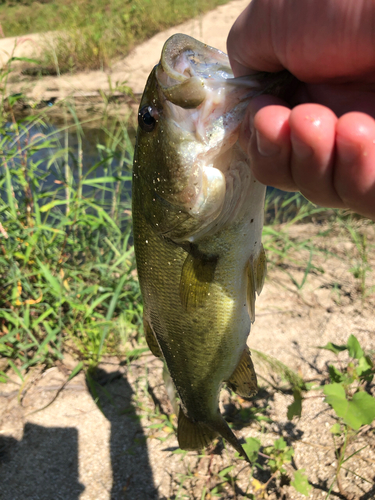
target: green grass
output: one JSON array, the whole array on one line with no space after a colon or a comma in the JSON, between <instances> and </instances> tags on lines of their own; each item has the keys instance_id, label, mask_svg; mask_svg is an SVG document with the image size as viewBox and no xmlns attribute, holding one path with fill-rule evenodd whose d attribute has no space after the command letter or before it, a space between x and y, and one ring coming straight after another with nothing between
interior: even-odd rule
<instances>
[{"instance_id":1,"label":"green grass","mask_svg":"<svg viewBox=\"0 0 375 500\"><path fill-rule=\"evenodd\" d=\"M124 124L118 123L110 128L102 121L105 143L97 146L102 158L84 174L82 166L82 130L79 123L75 127L78 138L78 151L74 155L70 149L66 127L62 129L63 141L59 143L55 133L43 128L43 121L41 117L15 121L0 129L2 157L0 177L0 231L0 355L17 361L21 372L38 363L50 365L68 349L89 366L95 365L104 352L119 353L126 346L129 339L138 335L141 327L142 306L135 267L134 250L130 243L131 227L130 199L124 200L119 195L131 181L132 146ZM37 152L42 152L47 160L47 168L41 168L41 161L32 156ZM51 186L51 173L54 180Z\"/></svg>"},{"instance_id":2,"label":"green grass","mask_svg":"<svg viewBox=\"0 0 375 500\"><path fill-rule=\"evenodd\" d=\"M97 69L109 66L111 59L120 56L125 56L134 45L147 39L162 30L180 23L227 2L229 0L194 0L190 2L183 0L133 0L126 2L122 0L59 0L47 2L8 2L0 7L0 22L5 36L18 36L30 33L41 33L49 31L58 31L53 43L45 50L46 64L54 67L58 65L60 71L73 71L87 69Z\"/></svg>"}]
</instances>

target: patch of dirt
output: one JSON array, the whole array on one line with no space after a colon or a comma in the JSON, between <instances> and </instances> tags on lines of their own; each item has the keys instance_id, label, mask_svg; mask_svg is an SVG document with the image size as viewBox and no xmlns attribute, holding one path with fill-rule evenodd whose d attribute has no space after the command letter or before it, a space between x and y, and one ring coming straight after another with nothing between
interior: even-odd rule
<instances>
[{"instance_id":1,"label":"patch of dirt","mask_svg":"<svg viewBox=\"0 0 375 500\"><path fill-rule=\"evenodd\" d=\"M81 500L104 499L210 499L210 490L221 484L218 498L241 500L259 492L255 498L294 500L305 498L286 482L283 486L271 480L262 495L257 487L270 479L269 469L253 469L236 457L234 451L220 441L201 455L195 452L180 453L170 422L175 423L162 378L162 362L148 353L131 363L111 358L101 364L94 380L87 382L82 373L66 383L74 362L68 355L60 365L43 372L42 367L31 369L22 387L14 374L10 382L0 385L0 500L46 499ZM318 386L328 382L328 365L336 360L334 353L316 348L330 342L343 345L353 333L365 349L375 351L374 293L364 297L351 269L358 264L359 254L343 229L325 224L305 224L289 228L287 233L296 246L281 263L278 256L269 251L269 272L264 289L256 304L257 317L249 338L260 387L258 395L249 402L222 390L221 408L240 438L254 437L261 440L263 446L271 445L281 435L295 451L292 463L286 466L288 475L293 476L294 468L305 469L312 488L309 499L324 499L335 476L337 461L334 450L342 443L333 441L330 428L336 421L334 413L324 401L322 390L309 391L303 403L301 419L287 420L287 407L292 401L292 395L282 390L285 385L274 371L256 354L255 350L277 358L300 375ZM340 489L335 484L330 498L365 500L375 499L375 428L373 424L364 428L355 439L349 442L346 457L364 447L347 462L340 475ZM367 292L375 285L374 273L375 259L373 252L368 254ZM293 282L301 284L310 252L305 242L313 242L312 270L300 290ZM359 228L367 235L368 249L375 244L374 224ZM229 466L234 466L230 473L236 480L226 482L218 473Z\"/></svg>"}]
</instances>

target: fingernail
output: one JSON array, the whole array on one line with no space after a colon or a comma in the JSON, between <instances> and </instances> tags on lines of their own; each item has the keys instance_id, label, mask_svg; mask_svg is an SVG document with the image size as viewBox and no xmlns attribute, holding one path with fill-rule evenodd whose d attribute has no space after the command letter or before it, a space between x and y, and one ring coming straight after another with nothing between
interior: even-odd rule
<instances>
[{"instance_id":1,"label":"fingernail","mask_svg":"<svg viewBox=\"0 0 375 500\"><path fill-rule=\"evenodd\" d=\"M292 133L291 136L291 142L293 151L296 155L298 157L301 159L306 159L312 156L313 156L313 149L302 141Z\"/></svg>"},{"instance_id":2,"label":"fingernail","mask_svg":"<svg viewBox=\"0 0 375 500\"><path fill-rule=\"evenodd\" d=\"M276 155L281 151L281 148L276 144L270 141L263 135L257 130L256 129L256 134L257 148L259 152L262 156L267 156L265 157Z\"/></svg>"}]
</instances>

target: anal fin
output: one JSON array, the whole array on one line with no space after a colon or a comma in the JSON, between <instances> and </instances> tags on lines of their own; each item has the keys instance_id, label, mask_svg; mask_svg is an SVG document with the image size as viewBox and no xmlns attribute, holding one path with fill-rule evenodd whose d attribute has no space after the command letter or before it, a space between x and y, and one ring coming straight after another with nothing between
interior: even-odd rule
<instances>
[{"instance_id":1,"label":"anal fin","mask_svg":"<svg viewBox=\"0 0 375 500\"><path fill-rule=\"evenodd\" d=\"M154 334L147 320L144 318L143 322L146 341L150 350L155 357L163 357L161 350Z\"/></svg>"},{"instance_id":2,"label":"anal fin","mask_svg":"<svg viewBox=\"0 0 375 500\"><path fill-rule=\"evenodd\" d=\"M204 424L198 422L194 422L185 415L182 409L180 409L178 417L178 429L177 436L180 448L184 450L200 450L208 446L218 434L218 433L212 430Z\"/></svg>"},{"instance_id":3,"label":"anal fin","mask_svg":"<svg viewBox=\"0 0 375 500\"><path fill-rule=\"evenodd\" d=\"M253 396L257 393L258 389L257 384L257 379L249 348L246 346L243 352L239 362L235 370L230 378L227 382L228 387L241 397L249 397Z\"/></svg>"}]
</instances>

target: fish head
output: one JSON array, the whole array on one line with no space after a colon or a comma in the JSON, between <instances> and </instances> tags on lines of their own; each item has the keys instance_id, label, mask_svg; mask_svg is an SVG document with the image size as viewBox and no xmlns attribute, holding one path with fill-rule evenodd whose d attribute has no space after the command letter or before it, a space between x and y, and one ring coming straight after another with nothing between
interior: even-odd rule
<instances>
[{"instance_id":1,"label":"fish head","mask_svg":"<svg viewBox=\"0 0 375 500\"><path fill-rule=\"evenodd\" d=\"M159 64L152 70L140 105L138 117L137 154L135 161L135 172L143 181L154 201L153 211L158 212L158 201L161 208L169 205L207 224L215 218L223 206L226 188L225 175L228 162L222 161L223 157L237 141L241 122L250 98L262 88L258 80L251 78L234 78L227 55L186 35L175 34L165 43Z\"/></svg>"}]
</instances>

